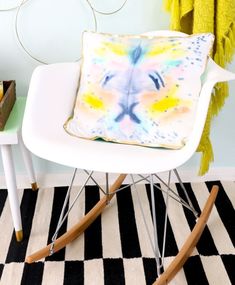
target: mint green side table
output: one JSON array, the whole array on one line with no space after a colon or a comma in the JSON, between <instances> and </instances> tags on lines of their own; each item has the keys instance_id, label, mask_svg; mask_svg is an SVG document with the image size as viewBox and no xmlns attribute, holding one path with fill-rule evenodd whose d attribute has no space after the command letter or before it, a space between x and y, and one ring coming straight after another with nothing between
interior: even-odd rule
<instances>
[{"instance_id":1,"label":"mint green side table","mask_svg":"<svg viewBox=\"0 0 235 285\"><path fill-rule=\"evenodd\" d=\"M21 241L23 238L22 220L21 219L20 206L17 188L15 171L13 159L11 145L19 145L23 158L25 165L31 184L32 190L38 189L36 181L30 152L25 148L22 138L21 133L21 128L23 117L26 100L26 97L17 97L13 108L3 131L0 131L0 144L1 148L2 160L5 176L6 184L8 190L8 194L11 212L17 241Z\"/></svg>"}]
</instances>

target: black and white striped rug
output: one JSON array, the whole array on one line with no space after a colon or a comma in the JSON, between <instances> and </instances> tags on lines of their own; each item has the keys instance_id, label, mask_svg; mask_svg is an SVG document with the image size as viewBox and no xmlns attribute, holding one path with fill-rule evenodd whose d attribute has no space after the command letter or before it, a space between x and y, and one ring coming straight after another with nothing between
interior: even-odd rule
<instances>
[{"instance_id":1,"label":"black and white striped rug","mask_svg":"<svg viewBox=\"0 0 235 285\"><path fill-rule=\"evenodd\" d=\"M56 188L41 189L37 192L33 192L29 189L20 190L21 207L25 240L19 244L15 241L6 189L0 191L0 285L37 285L41 284L72 285L102 285L139 285L152 284L157 275L153 256L144 227L135 191L131 190L119 192L104 212L82 236L54 255L36 263L28 265L24 263L25 256L43 247L49 242L56 225L67 187L54 187ZM192 255L181 270L170 284L189 285L199 284L222 285L235 284L235 252L234 248L235 238L235 217L234 213L235 195L235 182L184 183L187 191L197 208L202 209L213 184L218 184L220 188L216 203L202 237ZM168 242L166 249L165 267L167 266L181 247L194 223L191 213L172 200L169 206L168 228L167 232ZM100 198L99 192L95 186L88 186L79 201L75 205L62 228L61 233L76 223ZM151 224L151 213L149 201L149 185L139 185L138 188L146 215L147 223ZM163 217L165 206L165 198L161 191L156 191L156 205L157 217ZM178 184L173 184L173 188L181 194L182 190ZM78 187L74 187L71 194L71 199L76 193ZM163 223L158 222L158 227L162 229ZM160 245L163 237L160 235Z\"/></svg>"}]
</instances>

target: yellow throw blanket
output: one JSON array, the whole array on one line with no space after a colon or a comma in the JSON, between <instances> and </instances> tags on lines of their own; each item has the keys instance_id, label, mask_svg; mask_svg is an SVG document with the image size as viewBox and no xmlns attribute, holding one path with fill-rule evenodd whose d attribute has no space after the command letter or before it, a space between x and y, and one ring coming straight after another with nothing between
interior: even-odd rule
<instances>
[{"instance_id":1,"label":"yellow throw blanket","mask_svg":"<svg viewBox=\"0 0 235 285\"><path fill-rule=\"evenodd\" d=\"M166 9L171 13L171 29L181 31L190 34L194 33L209 32L214 33L215 37L215 41L213 49L213 58L217 64L223 67L229 62L231 62L235 49L235 0L164 0ZM199 172L200 176L204 174L208 171L210 163L214 160L213 151L210 139L210 127L213 116L217 115L220 109L221 109L228 94L228 87L227 83L220 83L216 85L210 105L206 122L199 146L198 147L197 152L202 152L201 163Z\"/></svg>"}]
</instances>

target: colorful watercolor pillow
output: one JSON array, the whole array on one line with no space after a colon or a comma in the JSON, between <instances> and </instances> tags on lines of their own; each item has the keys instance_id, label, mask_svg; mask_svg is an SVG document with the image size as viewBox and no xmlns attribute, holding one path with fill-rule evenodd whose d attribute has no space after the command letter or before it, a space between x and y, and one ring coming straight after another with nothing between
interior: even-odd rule
<instances>
[{"instance_id":1,"label":"colorful watercolor pillow","mask_svg":"<svg viewBox=\"0 0 235 285\"><path fill-rule=\"evenodd\" d=\"M89 32L85 32L83 36L83 58L79 88L73 115L65 124L65 130L70 134L80 137L90 139L101 138L105 140L122 143L171 148L182 148L191 132L201 86L200 78L205 68L210 50L212 46L214 38L212 34L200 34L184 37L166 37L130 36L104 34Z\"/></svg>"}]
</instances>

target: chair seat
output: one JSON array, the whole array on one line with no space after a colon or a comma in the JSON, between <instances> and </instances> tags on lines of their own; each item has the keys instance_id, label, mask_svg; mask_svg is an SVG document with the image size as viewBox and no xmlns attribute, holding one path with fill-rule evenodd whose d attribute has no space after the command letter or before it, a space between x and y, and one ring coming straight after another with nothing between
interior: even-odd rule
<instances>
[{"instance_id":1,"label":"chair seat","mask_svg":"<svg viewBox=\"0 0 235 285\"><path fill-rule=\"evenodd\" d=\"M40 134L32 132L30 140L27 140L27 145L32 152L45 159L69 166L78 168L103 172L122 173L153 173L165 171L171 167L171 169L175 168L185 162L190 154L187 147L185 147L179 150L172 150L160 149L138 146L120 144L101 141L92 141L70 136L70 135L65 132L62 127L58 130L51 120L50 125L51 132L44 135L44 129Z\"/></svg>"}]
</instances>

